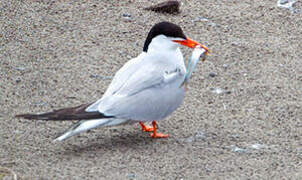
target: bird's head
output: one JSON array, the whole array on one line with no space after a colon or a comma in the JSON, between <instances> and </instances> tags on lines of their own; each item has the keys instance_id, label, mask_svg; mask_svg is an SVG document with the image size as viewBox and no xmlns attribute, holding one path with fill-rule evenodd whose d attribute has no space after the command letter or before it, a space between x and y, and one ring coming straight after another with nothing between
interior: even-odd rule
<instances>
[{"instance_id":1,"label":"bird's head","mask_svg":"<svg viewBox=\"0 0 302 180\"><path fill-rule=\"evenodd\" d=\"M160 41L156 43L165 43L164 41L170 42L181 45L186 46L190 48L194 48L199 45L200 46L206 50L207 55L210 51L207 47L185 36L182 30L178 25L168 22L161 22L154 25L149 32L144 45L143 51L147 53L149 46L155 39Z\"/></svg>"}]
</instances>

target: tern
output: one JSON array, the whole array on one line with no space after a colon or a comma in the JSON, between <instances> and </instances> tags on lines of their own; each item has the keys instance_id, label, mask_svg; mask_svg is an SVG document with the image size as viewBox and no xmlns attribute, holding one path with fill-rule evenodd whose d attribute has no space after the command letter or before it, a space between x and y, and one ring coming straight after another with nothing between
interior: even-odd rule
<instances>
[{"instance_id":1,"label":"tern","mask_svg":"<svg viewBox=\"0 0 302 180\"><path fill-rule=\"evenodd\" d=\"M113 126L125 124L139 123L143 131L148 132L153 132L149 135L153 138L165 138L169 135L157 132L157 121L164 119L179 107L183 101L185 93L185 87L182 85L185 80L185 75L187 71L184 63L183 56L179 48L181 44L190 48L201 47L208 53L209 49L205 46L185 36L183 31L178 25L168 22L161 22L154 25L149 32L144 44L142 53L125 63L123 67L117 71L113 79L108 88L101 98L93 103L85 104L75 107L61 109L50 112L39 114L22 114L15 116L22 118L34 120L51 120L55 121L74 120L80 120L74 124L61 135L57 137L54 141L62 141L72 136L96 127L105 126ZM152 121L152 126L148 126L143 123Z\"/></svg>"}]
</instances>

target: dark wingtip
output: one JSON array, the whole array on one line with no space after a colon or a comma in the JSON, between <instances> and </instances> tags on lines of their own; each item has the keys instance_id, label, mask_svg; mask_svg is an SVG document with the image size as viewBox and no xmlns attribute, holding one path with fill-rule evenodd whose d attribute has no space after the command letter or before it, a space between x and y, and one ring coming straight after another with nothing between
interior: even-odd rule
<instances>
[{"instance_id":1,"label":"dark wingtip","mask_svg":"<svg viewBox=\"0 0 302 180\"><path fill-rule=\"evenodd\" d=\"M38 119L39 115L33 114L21 114L17 115L14 117L18 118L31 119L29 120L34 119Z\"/></svg>"},{"instance_id":2,"label":"dark wingtip","mask_svg":"<svg viewBox=\"0 0 302 180\"><path fill-rule=\"evenodd\" d=\"M85 110L89 105L90 107L91 103L89 104L84 104L76 107L66 108L61 109L50 112L48 112L40 114L21 114L14 116L17 118L22 118L32 120L51 120L55 121L72 120L87 120L91 119L110 118L114 116L107 116L99 112L86 112Z\"/></svg>"}]
</instances>

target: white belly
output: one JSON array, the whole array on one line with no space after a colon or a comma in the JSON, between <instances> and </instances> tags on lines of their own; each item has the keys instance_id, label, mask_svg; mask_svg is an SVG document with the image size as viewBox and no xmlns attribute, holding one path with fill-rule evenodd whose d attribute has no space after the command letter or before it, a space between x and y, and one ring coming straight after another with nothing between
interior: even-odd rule
<instances>
[{"instance_id":1,"label":"white belly","mask_svg":"<svg viewBox=\"0 0 302 180\"><path fill-rule=\"evenodd\" d=\"M136 112L137 113L134 113L131 119L134 120L141 121L145 121L160 120L165 118L168 116L178 108L181 104L184 98L184 92L185 94L184 88L178 88L165 87L161 88L153 88L146 91L143 96L146 98L138 98L143 100L140 102L135 102L139 104L135 109L132 110ZM137 95L140 96L140 94Z\"/></svg>"}]
</instances>

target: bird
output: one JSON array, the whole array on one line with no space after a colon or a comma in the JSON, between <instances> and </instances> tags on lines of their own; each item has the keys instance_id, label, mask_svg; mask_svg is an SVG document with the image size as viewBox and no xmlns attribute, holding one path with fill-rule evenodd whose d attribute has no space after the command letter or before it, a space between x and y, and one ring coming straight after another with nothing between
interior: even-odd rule
<instances>
[{"instance_id":1,"label":"bird","mask_svg":"<svg viewBox=\"0 0 302 180\"><path fill-rule=\"evenodd\" d=\"M177 109L183 101L185 94L185 87L182 85L185 79L186 69L182 54L179 47L184 46L191 48L198 46L204 48L208 54L210 50L205 46L187 37L184 33L180 26L170 22L164 21L155 24L150 30L144 43L142 52L136 57L125 63L116 73L107 89L101 98L92 103L84 104L74 107L65 108L45 113L37 114L20 114L15 117L33 120L60 121L79 120L74 124L70 126L67 130L54 139L54 141L62 141L75 135L93 128L104 126L114 126L128 124L139 123L143 132L150 132L151 138L165 138L170 135L158 132L158 128L157 121L164 119ZM152 126L145 125L146 122L151 122Z\"/></svg>"}]
</instances>

